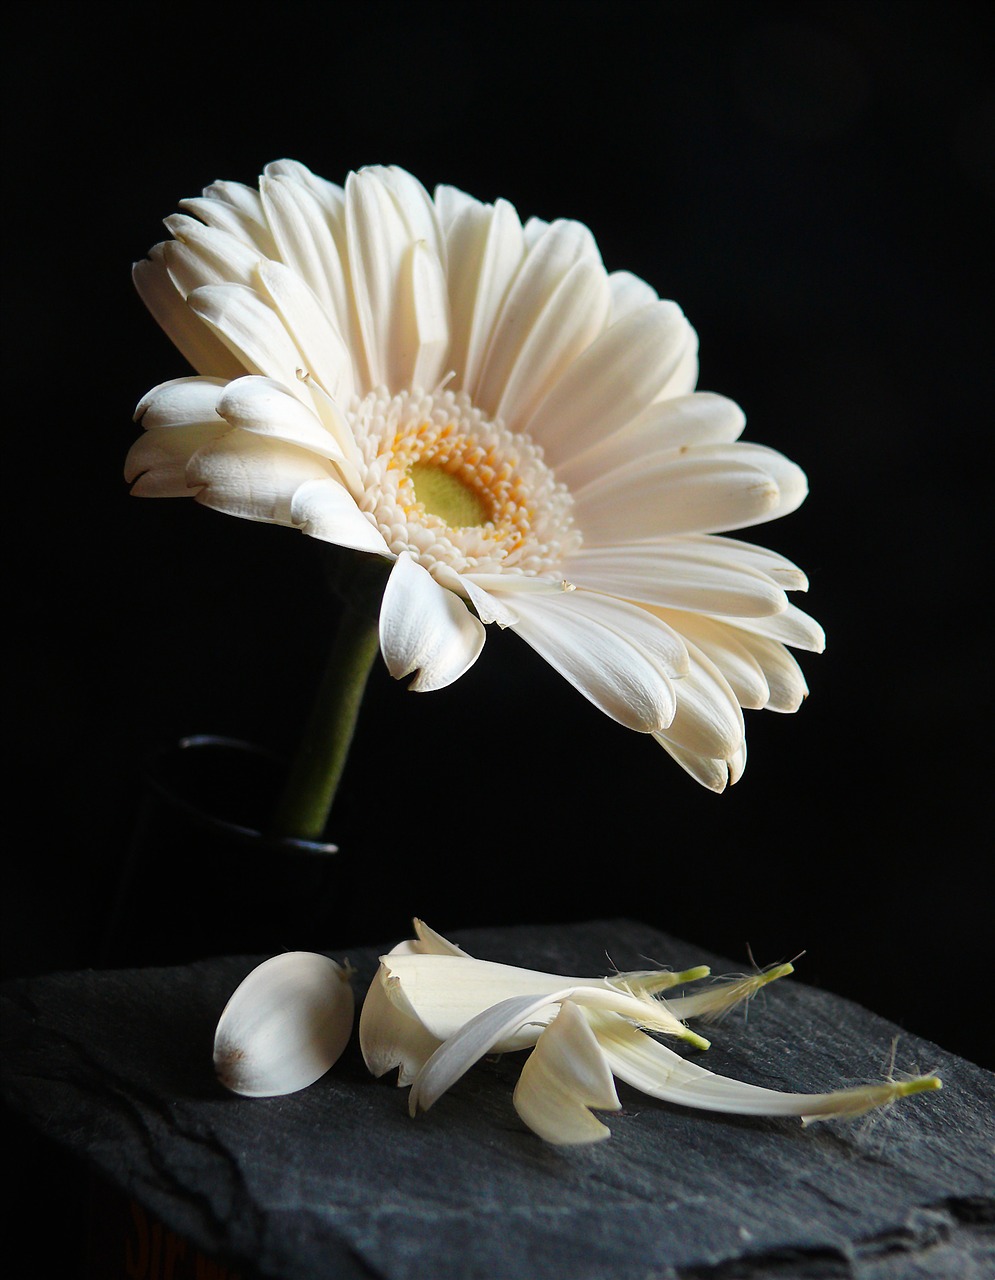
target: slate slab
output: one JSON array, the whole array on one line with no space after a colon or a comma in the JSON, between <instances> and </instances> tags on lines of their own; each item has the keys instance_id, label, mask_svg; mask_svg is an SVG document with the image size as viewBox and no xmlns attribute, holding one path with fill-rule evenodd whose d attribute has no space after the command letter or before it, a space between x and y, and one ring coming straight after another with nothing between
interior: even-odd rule
<instances>
[{"instance_id":1,"label":"slate slab","mask_svg":"<svg viewBox=\"0 0 995 1280\"><path fill-rule=\"evenodd\" d=\"M461 1280L754 1280L759 1277L895 1280L991 1280L995 1273L995 1074L900 1030L857 1005L789 978L712 1028L707 1064L718 1072L777 1088L814 1091L883 1078L896 1036L895 1069L939 1072L944 1090L914 1097L868 1119L801 1127L797 1120L726 1117L660 1104L620 1085L623 1112L604 1116L613 1137L590 1148L549 1148L521 1124L510 1102L522 1055L483 1061L430 1111L413 1121L407 1114L406 1092L366 1074L355 1042L333 1070L313 1087L282 1099L240 1099L215 1082L211 1064L212 1029L228 995L260 957L227 957L178 967L74 972L6 982L0 990L4 1040L3 1096L18 1124L122 1192L195 1247L241 1275L277 1280L450 1278ZM475 955L563 973L709 962L717 974L742 967L632 920L604 920L564 926L453 931L453 938ZM348 952L361 996L389 942Z\"/></svg>"}]
</instances>

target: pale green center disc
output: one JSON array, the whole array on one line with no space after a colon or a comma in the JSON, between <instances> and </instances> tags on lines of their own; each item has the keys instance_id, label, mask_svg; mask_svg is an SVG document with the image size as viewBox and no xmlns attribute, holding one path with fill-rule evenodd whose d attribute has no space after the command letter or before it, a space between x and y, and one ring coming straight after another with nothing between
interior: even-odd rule
<instances>
[{"instance_id":1,"label":"pale green center disc","mask_svg":"<svg viewBox=\"0 0 995 1280\"><path fill-rule=\"evenodd\" d=\"M483 525L489 520L488 512L477 494L451 473L429 463L415 462L407 471L413 483L417 500L423 505L427 513L441 518L450 529Z\"/></svg>"}]
</instances>

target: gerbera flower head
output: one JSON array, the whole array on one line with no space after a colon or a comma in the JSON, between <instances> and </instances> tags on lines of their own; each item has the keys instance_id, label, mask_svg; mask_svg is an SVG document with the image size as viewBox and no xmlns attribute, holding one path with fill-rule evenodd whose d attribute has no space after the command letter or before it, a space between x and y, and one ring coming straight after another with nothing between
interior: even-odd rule
<instances>
[{"instance_id":1,"label":"gerbera flower head","mask_svg":"<svg viewBox=\"0 0 995 1280\"><path fill-rule=\"evenodd\" d=\"M221 512L292 527L337 546L381 557L390 568L378 618L380 647L389 671L418 691L447 686L480 655L487 623L512 629L597 707L626 727L651 735L699 782L718 792L741 775L746 756L743 708L797 709L808 689L788 646L820 651L823 632L785 593L808 586L800 569L779 555L728 535L795 510L808 492L804 472L778 452L740 440L746 420L736 403L697 389L697 335L679 307L628 272L607 270L591 232L576 220L522 220L505 199L486 204L448 185L429 192L399 167L365 167L333 185L292 160L267 165L257 188L217 181L165 222L171 236L134 268L138 292L197 374L164 382L145 395L135 413L144 430L129 452L125 473L139 496L189 496Z\"/></svg>"}]
</instances>

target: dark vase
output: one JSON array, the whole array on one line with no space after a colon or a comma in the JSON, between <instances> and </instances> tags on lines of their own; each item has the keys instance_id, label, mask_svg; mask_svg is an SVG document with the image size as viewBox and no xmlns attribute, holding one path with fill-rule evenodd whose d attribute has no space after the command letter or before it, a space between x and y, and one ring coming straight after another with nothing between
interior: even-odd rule
<instances>
[{"instance_id":1,"label":"dark vase","mask_svg":"<svg viewBox=\"0 0 995 1280\"><path fill-rule=\"evenodd\" d=\"M154 755L143 772L143 789L132 842L127 852L105 930L99 963L112 967L172 964L226 954L272 954L286 950L322 950L340 945L349 907L344 862L333 844L267 835L267 823L281 790L286 764L277 756L251 744L228 738L203 735L185 738Z\"/></svg>"}]
</instances>

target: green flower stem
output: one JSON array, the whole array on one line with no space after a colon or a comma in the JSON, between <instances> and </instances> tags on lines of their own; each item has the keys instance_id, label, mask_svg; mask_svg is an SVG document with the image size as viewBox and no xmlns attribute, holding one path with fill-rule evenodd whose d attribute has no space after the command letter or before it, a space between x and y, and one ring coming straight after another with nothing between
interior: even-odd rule
<instances>
[{"instance_id":1,"label":"green flower stem","mask_svg":"<svg viewBox=\"0 0 995 1280\"><path fill-rule=\"evenodd\" d=\"M338 631L300 743L291 764L287 783L274 815L273 834L312 840L322 839L351 745L367 681L378 652L378 622L376 616L347 606L341 614Z\"/></svg>"}]
</instances>

